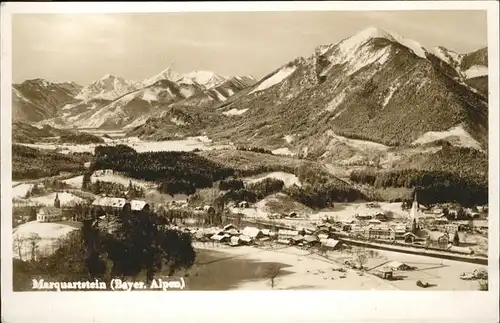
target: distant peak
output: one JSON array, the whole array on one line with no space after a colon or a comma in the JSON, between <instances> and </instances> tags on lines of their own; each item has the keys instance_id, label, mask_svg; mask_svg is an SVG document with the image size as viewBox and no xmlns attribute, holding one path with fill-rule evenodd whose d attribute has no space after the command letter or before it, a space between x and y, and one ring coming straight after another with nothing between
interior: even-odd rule
<instances>
[{"instance_id":1,"label":"distant peak","mask_svg":"<svg viewBox=\"0 0 500 323\"><path fill-rule=\"evenodd\" d=\"M395 40L392 33L390 33L384 30L374 26L370 26L362 30L350 37L356 40L362 41L374 38L384 38L393 41Z\"/></svg>"},{"instance_id":2,"label":"distant peak","mask_svg":"<svg viewBox=\"0 0 500 323\"><path fill-rule=\"evenodd\" d=\"M102 78L101 76L101 80L103 80L111 78L115 78L114 76L108 73L106 73Z\"/></svg>"},{"instance_id":3,"label":"distant peak","mask_svg":"<svg viewBox=\"0 0 500 323\"><path fill-rule=\"evenodd\" d=\"M423 48L419 43L411 39L407 39L393 32L389 32L379 28L372 26L364 29L349 38L342 40L340 44L344 51L349 51L354 49L360 46L365 43L371 39L377 38L381 38L386 39L392 42L396 42L406 47L414 52L418 56L422 58L426 58L425 50Z\"/></svg>"}]
</instances>

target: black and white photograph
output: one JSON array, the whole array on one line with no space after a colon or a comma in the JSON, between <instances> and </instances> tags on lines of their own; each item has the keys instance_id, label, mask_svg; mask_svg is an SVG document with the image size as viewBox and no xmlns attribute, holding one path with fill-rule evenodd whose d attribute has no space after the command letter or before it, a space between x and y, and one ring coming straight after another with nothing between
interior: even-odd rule
<instances>
[{"instance_id":1,"label":"black and white photograph","mask_svg":"<svg viewBox=\"0 0 500 323\"><path fill-rule=\"evenodd\" d=\"M492 109L498 108L498 92L492 108L492 60L498 60L498 40L492 45L488 10L452 10L348 10L244 11L11 13L10 18L10 79L2 78L2 96L10 95L7 105L2 97L2 129L2 244L9 239L9 255L2 249L2 261L12 268L9 287L14 293L95 292L131 292L135 297L154 292L219 291L454 291L475 291L478 298L492 290L488 267L494 260L498 276L498 204L492 205L492 184L497 189L499 167L490 165L493 153L498 164L498 140L492 134Z\"/></svg>"}]
</instances>

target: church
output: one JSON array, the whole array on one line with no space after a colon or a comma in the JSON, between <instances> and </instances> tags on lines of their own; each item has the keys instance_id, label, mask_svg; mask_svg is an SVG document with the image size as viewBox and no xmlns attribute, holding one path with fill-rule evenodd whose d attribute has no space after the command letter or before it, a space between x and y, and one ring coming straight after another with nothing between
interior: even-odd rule
<instances>
[{"instance_id":1,"label":"church","mask_svg":"<svg viewBox=\"0 0 500 323\"><path fill-rule=\"evenodd\" d=\"M54 202L54 206L42 207L37 213L37 221L40 222L54 222L61 221L62 219L62 214L61 205L58 194L57 193Z\"/></svg>"}]
</instances>

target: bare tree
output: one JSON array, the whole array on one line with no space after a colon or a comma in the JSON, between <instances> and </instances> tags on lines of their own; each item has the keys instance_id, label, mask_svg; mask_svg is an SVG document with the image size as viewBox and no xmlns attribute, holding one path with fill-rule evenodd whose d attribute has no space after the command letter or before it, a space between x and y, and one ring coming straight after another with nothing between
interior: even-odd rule
<instances>
[{"instance_id":1,"label":"bare tree","mask_svg":"<svg viewBox=\"0 0 500 323\"><path fill-rule=\"evenodd\" d=\"M275 287L276 279L280 273L282 267L276 264L272 264L267 267L264 276L270 280L271 287L272 289Z\"/></svg>"},{"instance_id":2,"label":"bare tree","mask_svg":"<svg viewBox=\"0 0 500 323\"><path fill-rule=\"evenodd\" d=\"M35 233L33 233L29 235L27 239L28 243L31 249L31 260L36 260L37 253L38 247L39 249L38 243L41 239L39 235Z\"/></svg>"},{"instance_id":3,"label":"bare tree","mask_svg":"<svg viewBox=\"0 0 500 323\"><path fill-rule=\"evenodd\" d=\"M356 262L358 263L359 267L359 269L364 269L364 267L363 267L366 263L368 258L366 254L361 252L357 252L355 256Z\"/></svg>"}]
</instances>

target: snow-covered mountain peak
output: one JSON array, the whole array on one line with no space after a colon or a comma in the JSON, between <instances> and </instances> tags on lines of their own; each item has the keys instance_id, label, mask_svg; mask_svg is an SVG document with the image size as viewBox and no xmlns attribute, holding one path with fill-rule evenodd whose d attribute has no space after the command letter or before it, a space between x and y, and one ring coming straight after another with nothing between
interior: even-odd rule
<instances>
[{"instance_id":1,"label":"snow-covered mountain peak","mask_svg":"<svg viewBox=\"0 0 500 323\"><path fill-rule=\"evenodd\" d=\"M401 36L396 33L383 30L379 28L373 26L364 29L350 37L343 40L338 44L339 48L342 52L347 53L352 52L359 48L371 39L380 38L388 40L392 42L398 43L406 47L412 51L418 56L422 58L426 58L426 50L416 41L411 39L407 39ZM317 52L325 52L328 50L327 46L321 46L316 49Z\"/></svg>"},{"instance_id":2,"label":"snow-covered mountain peak","mask_svg":"<svg viewBox=\"0 0 500 323\"><path fill-rule=\"evenodd\" d=\"M174 71L173 71L171 67L168 67L159 73L154 76L149 78L144 81L143 82L144 86L148 86L162 80L167 80L172 81L174 82L179 80L182 79L182 75Z\"/></svg>"},{"instance_id":3,"label":"snow-covered mountain peak","mask_svg":"<svg viewBox=\"0 0 500 323\"><path fill-rule=\"evenodd\" d=\"M120 77L114 76L108 73L99 79L89 85L84 87L75 97L76 99L87 100L95 98L110 100L112 100L120 96L132 91L136 89L134 85L135 82L126 80Z\"/></svg>"},{"instance_id":4,"label":"snow-covered mountain peak","mask_svg":"<svg viewBox=\"0 0 500 323\"><path fill-rule=\"evenodd\" d=\"M182 76L186 79L190 79L198 84L203 86L208 89L216 86L222 83L227 80L225 78L211 71L202 70L200 71L193 71Z\"/></svg>"},{"instance_id":5,"label":"snow-covered mountain peak","mask_svg":"<svg viewBox=\"0 0 500 323\"><path fill-rule=\"evenodd\" d=\"M344 51L349 51L365 43L369 40L375 38L384 38L391 41L396 41L391 34L381 29L374 27L369 27L364 29L350 37L344 40L339 44Z\"/></svg>"}]
</instances>

